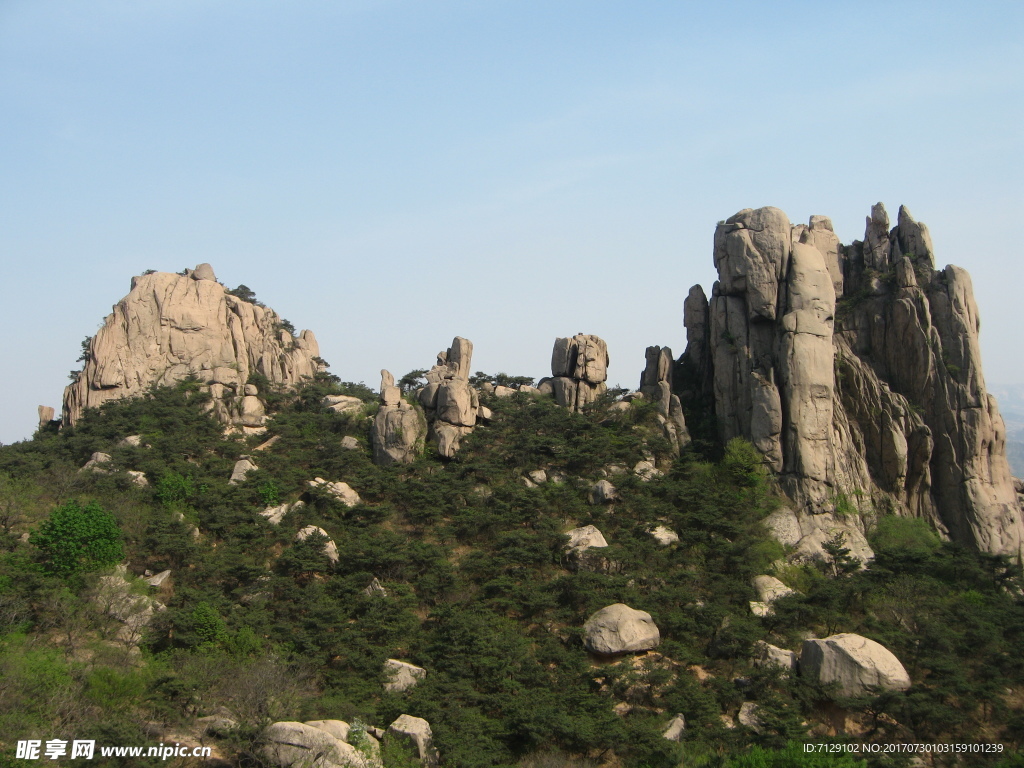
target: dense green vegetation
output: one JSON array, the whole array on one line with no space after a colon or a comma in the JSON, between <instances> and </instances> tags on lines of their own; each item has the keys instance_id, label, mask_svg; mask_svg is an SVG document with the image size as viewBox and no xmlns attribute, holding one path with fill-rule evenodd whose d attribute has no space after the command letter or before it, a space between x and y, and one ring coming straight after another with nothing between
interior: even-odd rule
<instances>
[{"instance_id":1,"label":"dense green vegetation","mask_svg":"<svg viewBox=\"0 0 1024 768\"><path fill-rule=\"evenodd\" d=\"M255 766L261 727L276 720L342 719L385 726L403 712L428 719L445 766L734 766L861 765L860 756L817 758L803 752L803 742L1001 742L1005 761L1024 744L1024 612L1018 568L941 541L919 521L883 517L871 536L877 555L869 570L858 570L837 540L826 562L772 569L785 554L760 523L779 500L754 448L736 440L714 455L693 451L673 460L649 403L613 415L601 401L585 414L572 414L541 398L485 399L496 417L467 438L457 458L445 463L430 451L413 465L377 468L366 451L342 448L346 434L367 445L367 418L375 409L370 390L323 376L295 395L260 386L274 414L263 437L227 438L206 411L207 399L194 381L90 412L77 426L0 449L0 766L11 762L16 739L95 738L107 744L148 744L150 722L189 731L196 718L228 710L241 727L214 740L227 758ZM860 632L894 651L915 682L909 692L845 701L809 682L750 662L758 639L796 650L805 636ZM581 645L582 624L591 613L616 601L651 613L664 639L656 652L615 660L592 657ZM95 599L112 564L124 560L133 574L172 569L172 579L158 589L138 588L164 602L137 649ZM610 544L593 570L574 570L565 550L567 529L596 524ZM763 619L751 615L752 576L774 572L797 591ZM384 692L382 666L387 657L407 660L429 670L423 682L405 693ZM307 484L315 476L348 482L363 500L351 509ZM326 393L354 394L368 401L364 414L340 416L319 405ZM588 488L608 472L622 499L611 505L590 505ZM335 565L324 554L322 536L295 542L295 532L309 524L326 529L340 552ZM258 512L302 498L307 502L273 527ZM234 461L249 454L258 466L241 485L227 484ZM627 470L651 455L666 474L647 483ZM681 744L660 735L676 712L688 721ZM78 471L95 450L111 454L106 473ZM759 730L736 724L744 701L758 704ZM649 533L658 524L678 532L679 543L661 548ZM566 480L527 487L525 473L542 468ZM386 587L387 597L365 592L374 577ZM136 486L127 469L144 471L150 485ZM868 765L906 764L874 754ZM963 764L994 765L983 756L966 756ZM120 444L126 435L142 435L142 446Z\"/></svg>"}]
</instances>

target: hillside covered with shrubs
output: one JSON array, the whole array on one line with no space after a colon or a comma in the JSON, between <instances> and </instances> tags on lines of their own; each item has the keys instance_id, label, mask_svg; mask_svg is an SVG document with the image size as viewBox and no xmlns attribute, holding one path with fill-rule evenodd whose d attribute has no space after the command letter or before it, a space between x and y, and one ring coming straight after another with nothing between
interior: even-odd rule
<instances>
[{"instance_id":1,"label":"hillside covered with shrubs","mask_svg":"<svg viewBox=\"0 0 1024 768\"><path fill-rule=\"evenodd\" d=\"M442 767L645 766L909 765L912 755L876 753L810 757L803 744L998 743L998 753L960 755L958 765L1014 765L1024 740L1024 614L1020 566L940 539L922 520L882 515L870 528L874 560L864 569L837 536L822 559L792 564L761 522L784 501L756 449L737 438L722 448L699 437L677 457L663 434L654 404L640 399L612 409L622 392L609 392L577 414L532 395L479 396L493 417L466 437L456 457L442 460L430 446L414 463L376 466L368 442L369 420L379 406L371 389L321 373L295 393L256 380L270 414L265 435L226 437L197 381L88 409L73 427L41 430L32 440L0 447L0 766L27 764L13 756L16 740L93 739L106 744L149 744L173 735L215 746L215 757L231 765L261 766L262 731L272 722L335 719L382 729L404 713L429 721ZM873 691L853 699L786 669L758 662L764 643L798 652L804 639L853 632L879 642L902 662L913 684L907 691ZM618 602L650 614L662 637L656 650L608 658L587 652L582 626L595 611ZM112 609L108 593L121 565L148 617L136 626ZM751 610L754 576L772 574L792 590L761 616ZM385 660L400 659L427 670L415 687L386 690ZM568 548L568 531L593 525L609 544L584 556ZM354 395L366 403L359 412L337 413L322 404L326 395ZM360 497L351 507L310 480L347 483ZM408 749L384 740L386 768L414 764ZM602 479L614 485L616 499L594 500L591 489ZM243 455L257 467L233 485L228 478ZM662 735L677 715L686 722L676 741ZM334 559L319 531L296 540L308 525L321 529L338 550ZM200 717L229 719L231 727L201 729ZM146 764L98 756L79 765ZM259 513L288 504L277 525ZM659 525L679 538L666 544L651 534ZM82 472L97 451L111 459ZM953 764L951 755L931 755L934 764ZM170 571L155 587L143 580Z\"/></svg>"}]
</instances>

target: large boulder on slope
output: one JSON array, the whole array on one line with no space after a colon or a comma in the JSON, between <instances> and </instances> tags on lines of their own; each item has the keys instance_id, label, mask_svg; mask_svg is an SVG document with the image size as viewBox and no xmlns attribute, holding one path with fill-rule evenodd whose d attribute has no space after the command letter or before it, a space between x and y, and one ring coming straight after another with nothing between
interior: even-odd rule
<instances>
[{"instance_id":1,"label":"large boulder on slope","mask_svg":"<svg viewBox=\"0 0 1024 768\"><path fill-rule=\"evenodd\" d=\"M840 696L851 697L867 694L871 689L900 691L908 689L911 683L908 673L895 655L879 643L854 633L841 633L822 639L809 639L803 643L799 664L800 675L824 684L837 683Z\"/></svg>"},{"instance_id":2,"label":"large boulder on slope","mask_svg":"<svg viewBox=\"0 0 1024 768\"><path fill-rule=\"evenodd\" d=\"M616 654L651 650L660 644L660 633L650 614L620 603L605 607L591 615L584 625L584 645L590 651L602 654Z\"/></svg>"}]
</instances>

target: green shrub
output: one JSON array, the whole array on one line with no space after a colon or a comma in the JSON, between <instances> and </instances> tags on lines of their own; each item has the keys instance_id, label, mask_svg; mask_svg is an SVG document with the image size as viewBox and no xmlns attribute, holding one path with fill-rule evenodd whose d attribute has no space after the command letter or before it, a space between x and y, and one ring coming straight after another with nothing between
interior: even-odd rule
<instances>
[{"instance_id":1,"label":"green shrub","mask_svg":"<svg viewBox=\"0 0 1024 768\"><path fill-rule=\"evenodd\" d=\"M120 529L115 518L94 501L82 507L75 501L70 501L57 509L30 535L30 542L39 550L41 563L47 571L66 578L111 566L123 560L124 550Z\"/></svg>"}]
</instances>

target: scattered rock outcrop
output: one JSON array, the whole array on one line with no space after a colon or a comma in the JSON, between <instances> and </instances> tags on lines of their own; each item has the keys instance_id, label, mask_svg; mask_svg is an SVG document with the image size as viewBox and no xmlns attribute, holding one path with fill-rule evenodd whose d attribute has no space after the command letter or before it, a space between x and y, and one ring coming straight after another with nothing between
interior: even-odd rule
<instances>
[{"instance_id":1,"label":"scattered rock outcrop","mask_svg":"<svg viewBox=\"0 0 1024 768\"><path fill-rule=\"evenodd\" d=\"M773 613L772 604L779 598L794 594L794 590L791 589L778 579L768 575L754 576L753 585L758 595L759 600L750 602L751 611L758 616L767 616Z\"/></svg>"},{"instance_id":2,"label":"scattered rock outcrop","mask_svg":"<svg viewBox=\"0 0 1024 768\"><path fill-rule=\"evenodd\" d=\"M305 506L305 502L299 500L292 503L285 503L274 507L270 507L258 513L263 517L272 525L279 525L286 515Z\"/></svg>"},{"instance_id":3,"label":"scattered rock outcrop","mask_svg":"<svg viewBox=\"0 0 1024 768\"><path fill-rule=\"evenodd\" d=\"M37 409L38 415L38 428L42 429L47 426L53 421L55 414L54 408L49 406L39 405Z\"/></svg>"},{"instance_id":4,"label":"scattered rock outcrop","mask_svg":"<svg viewBox=\"0 0 1024 768\"><path fill-rule=\"evenodd\" d=\"M420 761L426 766L437 766L439 759L438 753L432 742L432 732L428 721L404 713L389 725L387 732L389 736L403 740L411 744L415 750Z\"/></svg>"},{"instance_id":5,"label":"scattered rock outcrop","mask_svg":"<svg viewBox=\"0 0 1024 768\"><path fill-rule=\"evenodd\" d=\"M392 692L402 692L413 687L426 676L427 672L424 668L395 659L387 659L384 663L383 670L387 680L384 686L385 690Z\"/></svg>"},{"instance_id":6,"label":"scattered rock outcrop","mask_svg":"<svg viewBox=\"0 0 1024 768\"><path fill-rule=\"evenodd\" d=\"M308 486L315 490L325 493L329 496L349 507L352 507L362 503L361 496L353 489L347 483L340 481L331 482L317 476L314 480L308 481Z\"/></svg>"},{"instance_id":7,"label":"scattered rock outcrop","mask_svg":"<svg viewBox=\"0 0 1024 768\"><path fill-rule=\"evenodd\" d=\"M755 664L762 667L774 666L782 668L788 674L797 671L797 657L794 652L775 646L764 641L756 641L754 648L755 652L754 659Z\"/></svg>"},{"instance_id":8,"label":"scattered rock outcrop","mask_svg":"<svg viewBox=\"0 0 1024 768\"><path fill-rule=\"evenodd\" d=\"M584 646L592 652L608 655L651 650L660 644L660 633L649 613L632 608L624 604L619 603L605 607L591 615L584 624Z\"/></svg>"},{"instance_id":9,"label":"scattered rock outcrop","mask_svg":"<svg viewBox=\"0 0 1024 768\"><path fill-rule=\"evenodd\" d=\"M879 508L928 519L942 533L987 552L1020 557L1024 543L1024 525L1005 456L1005 434L996 404L984 387L978 341L978 315L968 274L955 266L936 272L929 230L902 207L892 230L883 205L873 206L863 242L841 245L828 218L814 215L807 226L793 226L779 208L745 209L717 226L713 254L719 276L708 302L699 287L692 288L684 306L688 343L684 359L695 375L698 393L710 394L722 441L738 436L751 440L774 470L796 507L794 511L804 538L815 531L840 531L868 557L858 513ZM866 493L866 510L857 508L860 493ZM807 538L808 551L821 545Z\"/></svg>"},{"instance_id":10,"label":"scattered rock outcrop","mask_svg":"<svg viewBox=\"0 0 1024 768\"><path fill-rule=\"evenodd\" d=\"M119 565L113 574L100 577L92 596L93 602L103 611L121 623L116 636L118 640L130 647L138 646L143 633L158 612L165 610L165 606L153 598L135 591L132 582L128 579L127 566Z\"/></svg>"},{"instance_id":11,"label":"scattered rock outcrop","mask_svg":"<svg viewBox=\"0 0 1024 768\"><path fill-rule=\"evenodd\" d=\"M574 570L585 570L596 571L607 570L608 560L595 550L607 548L607 541L599 529L593 524L573 529L567 532L569 539L565 550L569 566Z\"/></svg>"},{"instance_id":12,"label":"scattered rock outcrop","mask_svg":"<svg viewBox=\"0 0 1024 768\"><path fill-rule=\"evenodd\" d=\"M217 282L210 265L200 265L194 270L186 270L184 275L156 272L133 278L129 294L116 304L86 348L84 368L64 392L63 423L74 425L84 410L111 400L141 394L154 385L170 385L195 375L214 397L214 411L225 422L258 428L262 422L262 406L255 394L244 391L251 372L261 374L274 384L293 386L320 370L319 347L311 331L303 331L296 337L284 328L282 320L273 310L238 299Z\"/></svg>"},{"instance_id":13,"label":"scattered rock outcrop","mask_svg":"<svg viewBox=\"0 0 1024 768\"><path fill-rule=\"evenodd\" d=\"M589 494L589 499L591 504L598 505L612 502L620 498L617 490L613 484L606 480L600 480L591 487Z\"/></svg>"},{"instance_id":14,"label":"scattered rock outcrop","mask_svg":"<svg viewBox=\"0 0 1024 768\"><path fill-rule=\"evenodd\" d=\"M800 675L824 684L837 683L840 696L849 697L862 695L871 689L888 690L907 690L911 684L909 676L897 657L879 643L853 633L842 633L822 639L809 639L803 643L799 663Z\"/></svg>"},{"instance_id":15,"label":"scattered rock outcrop","mask_svg":"<svg viewBox=\"0 0 1024 768\"><path fill-rule=\"evenodd\" d=\"M244 482L248 473L258 469L257 465L251 461L249 457L242 457L234 464L229 480L229 484L234 485Z\"/></svg>"},{"instance_id":16,"label":"scattered rock outcrop","mask_svg":"<svg viewBox=\"0 0 1024 768\"><path fill-rule=\"evenodd\" d=\"M312 525L308 525L300 530L296 535L295 540L297 542L304 541L314 535L321 535L325 540L323 548L323 552L333 565L339 561L339 553L336 543L331 539L329 535L323 528Z\"/></svg>"},{"instance_id":17,"label":"scattered rock outcrop","mask_svg":"<svg viewBox=\"0 0 1024 768\"><path fill-rule=\"evenodd\" d=\"M668 546L679 541L679 535L668 527L663 525L659 525L650 530L650 534L660 546Z\"/></svg>"},{"instance_id":18,"label":"scattered rock outcrop","mask_svg":"<svg viewBox=\"0 0 1024 768\"><path fill-rule=\"evenodd\" d=\"M426 422L421 410L402 399L400 388L395 385L393 376L388 370L381 370L382 378L380 392L381 405L374 419L371 431L371 442L375 464L384 466L397 463L411 463L422 453L426 434Z\"/></svg>"},{"instance_id":19,"label":"scattered rock outcrop","mask_svg":"<svg viewBox=\"0 0 1024 768\"><path fill-rule=\"evenodd\" d=\"M606 343L599 337L582 333L570 338L557 338L554 344L551 362L552 377L543 379L538 383L537 394L552 394L560 405L574 411L578 411L607 391L607 371L609 359Z\"/></svg>"},{"instance_id":20,"label":"scattered rock outcrop","mask_svg":"<svg viewBox=\"0 0 1024 768\"><path fill-rule=\"evenodd\" d=\"M686 721L684 715L678 713L669 723L662 735L664 739L678 742L682 740L686 730Z\"/></svg>"},{"instance_id":21,"label":"scattered rock outcrop","mask_svg":"<svg viewBox=\"0 0 1024 768\"><path fill-rule=\"evenodd\" d=\"M676 452L690 443L691 439L687 429L680 399L673 391L673 369L675 364L670 347L651 346L646 349L646 366L642 376L639 390L644 396L657 404L660 419L666 435Z\"/></svg>"},{"instance_id":22,"label":"scattered rock outcrop","mask_svg":"<svg viewBox=\"0 0 1024 768\"><path fill-rule=\"evenodd\" d=\"M368 768L373 762L352 745L333 735L328 728L299 722L284 721L271 724L262 733L264 744L261 755L272 765L282 768ZM336 721L311 721L329 725Z\"/></svg>"}]
</instances>

